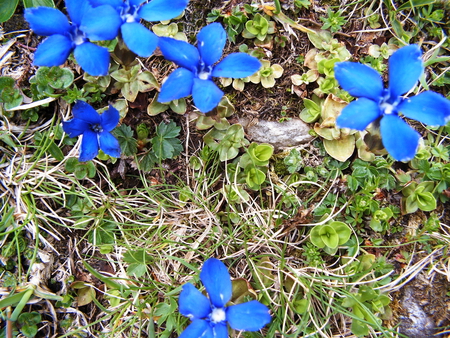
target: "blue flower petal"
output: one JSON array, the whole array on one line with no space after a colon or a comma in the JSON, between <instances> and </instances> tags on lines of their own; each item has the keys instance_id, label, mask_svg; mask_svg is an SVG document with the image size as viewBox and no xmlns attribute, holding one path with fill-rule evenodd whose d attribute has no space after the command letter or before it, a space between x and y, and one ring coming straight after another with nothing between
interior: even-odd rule
<instances>
[{"instance_id":1,"label":"blue flower petal","mask_svg":"<svg viewBox=\"0 0 450 338\"><path fill-rule=\"evenodd\" d=\"M259 330L271 321L271 317L269 313L269 309L261 303L255 300L248 302L239 304L231 306L227 308L227 320L231 327L236 330L255 331Z\"/></svg>"},{"instance_id":2,"label":"blue flower petal","mask_svg":"<svg viewBox=\"0 0 450 338\"><path fill-rule=\"evenodd\" d=\"M205 80L194 78L194 82L192 90L192 95L194 104L202 113L206 113L210 111L216 107L219 103L224 94L213 81L209 80Z\"/></svg>"},{"instance_id":3,"label":"blue flower petal","mask_svg":"<svg viewBox=\"0 0 450 338\"><path fill-rule=\"evenodd\" d=\"M354 62L339 62L334 65L335 76L341 87L355 97L364 97L369 98L375 101L378 101L382 95L384 87L382 79L379 73L369 66Z\"/></svg>"},{"instance_id":4,"label":"blue flower petal","mask_svg":"<svg viewBox=\"0 0 450 338\"><path fill-rule=\"evenodd\" d=\"M114 7L115 8L116 8L123 5L123 0L89 0L92 5L93 6L95 7L103 5L109 5Z\"/></svg>"},{"instance_id":5,"label":"blue flower petal","mask_svg":"<svg viewBox=\"0 0 450 338\"><path fill-rule=\"evenodd\" d=\"M156 21L163 21L172 19L180 15L186 7L189 1L189 0L153 0L141 7L138 13L140 17L146 20L151 22Z\"/></svg>"},{"instance_id":6,"label":"blue flower petal","mask_svg":"<svg viewBox=\"0 0 450 338\"><path fill-rule=\"evenodd\" d=\"M188 283L184 285L179 297L179 310L182 315L187 317L191 319L203 319L207 317L211 312L211 305L209 300L197 289L192 285L192 284Z\"/></svg>"},{"instance_id":7,"label":"blue flower petal","mask_svg":"<svg viewBox=\"0 0 450 338\"><path fill-rule=\"evenodd\" d=\"M74 54L75 58L84 71L93 76L103 76L108 74L109 62L109 53L107 49L94 44L89 42L85 42L75 47Z\"/></svg>"},{"instance_id":8,"label":"blue flower petal","mask_svg":"<svg viewBox=\"0 0 450 338\"><path fill-rule=\"evenodd\" d=\"M158 98L158 102L165 103L191 95L193 86L194 74L188 70L184 68L178 68L170 74L166 80L162 85Z\"/></svg>"},{"instance_id":9,"label":"blue flower petal","mask_svg":"<svg viewBox=\"0 0 450 338\"><path fill-rule=\"evenodd\" d=\"M121 149L118 141L110 132L104 131L100 132L98 138L99 138L100 148L104 153L112 157L119 158L121 153Z\"/></svg>"},{"instance_id":10,"label":"blue flower petal","mask_svg":"<svg viewBox=\"0 0 450 338\"><path fill-rule=\"evenodd\" d=\"M83 17L81 21L80 29L86 33L87 37L91 40L95 41L106 40L112 40L116 38L118 34L122 21L118 12L112 7L108 5L104 5L92 9L87 11Z\"/></svg>"},{"instance_id":11,"label":"blue flower petal","mask_svg":"<svg viewBox=\"0 0 450 338\"><path fill-rule=\"evenodd\" d=\"M214 338L213 332L211 327L207 321L198 319L193 321L181 334L178 338Z\"/></svg>"},{"instance_id":12,"label":"blue flower petal","mask_svg":"<svg viewBox=\"0 0 450 338\"><path fill-rule=\"evenodd\" d=\"M421 57L421 49L416 45L409 45L399 49L395 52L392 55L389 59L389 88L392 99L406 93L414 87L424 70L424 66Z\"/></svg>"},{"instance_id":13,"label":"blue flower petal","mask_svg":"<svg viewBox=\"0 0 450 338\"><path fill-rule=\"evenodd\" d=\"M199 52L198 52L197 48L186 42L165 37L161 37L159 40L159 46L165 58L170 61L174 62L178 65L182 67L186 68L194 72L196 71L200 60Z\"/></svg>"},{"instance_id":14,"label":"blue flower petal","mask_svg":"<svg viewBox=\"0 0 450 338\"><path fill-rule=\"evenodd\" d=\"M397 108L401 113L407 117L421 122L427 125L436 126L441 126L446 125L450 118L450 101L440 94L430 91L426 91L402 101Z\"/></svg>"},{"instance_id":15,"label":"blue flower petal","mask_svg":"<svg viewBox=\"0 0 450 338\"><path fill-rule=\"evenodd\" d=\"M90 0L66 0L65 2L66 8L68 12L72 22L73 23L78 26L80 26L84 15L90 10L92 9L92 7L89 1Z\"/></svg>"},{"instance_id":16,"label":"blue flower petal","mask_svg":"<svg viewBox=\"0 0 450 338\"><path fill-rule=\"evenodd\" d=\"M206 66L212 65L220 59L222 55L223 49L225 45L227 37L226 32L220 23L212 23L202 28L198 34L197 37L198 44L197 44L201 59L203 60Z\"/></svg>"},{"instance_id":17,"label":"blue flower petal","mask_svg":"<svg viewBox=\"0 0 450 338\"><path fill-rule=\"evenodd\" d=\"M38 35L48 36L56 34L64 34L70 30L70 24L66 16L60 11L56 9L48 7L37 7L35 8L29 8L25 10L25 17L34 33Z\"/></svg>"},{"instance_id":18,"label":"blue flower petal","mask_svg":"<svg viewBox=\"0 0 450 338\"><path fill-rule=\"evenodd\" d=\"M109 108L100 115L101 121L101 125L103 129L104 130L109 132L113 130L117 125L119 123L120 115L118 110L111 105L110 104Z\"/></svg>"},{"instance_id":19,"label":"blue flower petal","mask_svg":"<svg viewBox=\"0 0 450 338\"><path fill-rule=\"evenodd\" d=\"M87 129L83 134L82 138L81 147L81 152L79 157L79 161L82 162L90 161L91 160L97 156L99 148L97 133L89 129Z\"/></svg>"},{"instance_id":20,"label":"blue flower petal","mask_svg":"<svg viewBox=\"0 0 450 338\"><path fill-rule=\"evenodd\" d=\"M414 157L418 148L419 144L420 135L398 116L394 114L386 115L381 119L380 126L380 130L384 147L393 158L398 161L409 161Z\"/></svg>"},{"instance_id":21,"label":"blue flower petal","mask_svg":"<svg viewBox=\"0 0 450 338\"><path fill-rule=\"evenodd\" d=\"M63 35L52 35L45 39L38 47L34 55L33 64L39 66L45 66L49 67L62 65L66 61L72 50L73 46L72 41L67 37Z\"/></svg>"},{"instance_id":22,"label":"blue flower petal","mask_svg":"<svg viewBox=\"0 0 450 338\"><path fill-rule=\"evenodd\" d=\"M129 22L131 23L126 23L121 26L121 31L123 39L129 49L136 54L142 57L147 57L151 55L157 47L158 43L158 37L152 32L138 22Z\"/></svg>"},{"instance_id":23,"label":"blue flower petal","mask_svg":"<svg viewBox=\"0 0 450 338\"><path fill-rule=\"evenodd\" d=\"M338 128L347 128L361 131L365 129L372 122L381 116L382 114L377 103L369 99L362 97L344 107L337 119L336 124Z\"/></svg>"},{"instance_id":24,"label":"blue flower petal","mask_svg":"<svg viewBox=\"0 0 450 338\"><path fill-rule=\"evenodd\" d=\"M243 53L232 53L226 57L215 66L211 74L216 77L239 78L243 78L252 75L259 70L261 66L261 62L256 58L247 54Z\"/></svg>"},{"instance_id":25,"label":"blue flower petal","mask_svg":"<svg viewBox=\"0 0 450 338\"><path fill-rule=\"evenodd\" d=\"M82 134L89 128L90 124L87 122L77 118L74 118L68 121L63 121L62 124L64 132L70 136L68 137L76 137Z\"/></svg>"},{"instance_id":26,"label":"blue flower petal","mask_svg":"<svg viewBox=\"0 0 450 338\"><path fill-rule=\"evenodd\" d=\"M214 338L228 338L228 328L226 322L221 322L216 324L212 327L212 329Z\"/></svg>"},{"instance_id":27,"label":"blue flower petal","mask_svg":"<svg viewBox=\"0 0 450 338\"><path fill-rule=\"evenodd\" d=\"M90 124L101 124L102 119L101 118L101 117L94 108L87 103L83 101L79 100L75 104L72 110L74 117L74 118L82 120Z\"/></svg>"},{"instance_id":28,"label":"blue flower petal","mask_svg":"<svg viewBox=\"0 0 450 338\"><path fill-rule=\"evenodd\" d=\"M135 6L139 6L144 2L147 0L129 0L130 5Z\"/></svg>"},{"instance_id":29,"label":"blue flower petal","mask_svg":"<svg viewBox=\"0 0 450 338\"><path fill-rule=\"evenodd\" d=\"M214 258L210 258L203 264L202 270L200 274L200 278L205 287L207 291L212 304L216 307L220 308L224 307L227 302L231 299L232 291L232 286L230 276L226 267L220 260Z\"/></svg>"}]
</instances>

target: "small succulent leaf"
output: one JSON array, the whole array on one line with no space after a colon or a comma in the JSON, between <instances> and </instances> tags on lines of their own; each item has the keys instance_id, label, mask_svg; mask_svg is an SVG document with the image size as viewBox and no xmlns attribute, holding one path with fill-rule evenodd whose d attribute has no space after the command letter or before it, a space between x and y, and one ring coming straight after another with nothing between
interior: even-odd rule
<instances>
[{"instance_id":1,"label":"small succulent leaf","mask_svg":"<svg viewBox=\"0 0 450 338\"><path fill-rule=\"evenodd\" d=\"M322 240L325 244L328 247L333 249L337 247L339 244L339 237L335 230L331 225L325 224L319 230L319 234Z\"/></svg>"},{"instance_id":2,"label":"small succulent leaf","mask_svg":"<svg viewBox=\"0 0 450 338\"><path fill-rule=\"evenodd\" d=\"M314 226L310 233L310 239L313 245L317 246L319 248L324 248L326 245L322 238L320 234L320 230L323 225L317 225L315 226Z\"/></svg>"},{"instance_id":3,"label":"small succulent leaf","mask_svg":"<svg viewBox=\"0 0 450 338\"><path fill-rule=\"evenodd\" d=\"M253 299L257 299L257 296L255 292L251 286L246 279L241 278L237 278L237 279L232 280L232 296L230 301L234 304L238 304L242 303L246 301L247 297L249 297Z\"/></svg>"},{"instance_id":4,"label":"small succulent leaf","mask_svg":"<svg viewBox=\"0 0 450 338\"><path fill-rule=\"evenodd\" d=\"M364 322L354 319L352 320L351 329L352 333L359 337L364 337L368 335L369 334L369 330L368 326Z\"/></svg>"},{"instance_id":5,"label":"small succulent leaf","mask_svg":"<svg viewBox=\"0 0 450 338\"><path fill-rule=\"evenodd\" d=\"M344 162L351 157L354 152L355 146L355 139L354 135L349 135L337 140L332 140L324 139L324 145L325 149L329 155L339 161Z\"/></svg>"},{"instance_id":6,"label":"small succulent leaf","mask_svg":"<svg viewBox=\"0 0 450 338\"><path fill-rule=\"evenodd\" d=\"M150 91L154 89L160 89L160 86L154 75L152 73L148 71L144 71L137 76L137 78L139 82L139 92L146 92Z\"/></svg>"},{"instance_id":7,"label":"small succulent leaf","mask_svg":"<svg viewBox=\"0 0 450 338\"><path fill-rule=\"evenodd\" d=\"M351 235L351 230L348 225L342 222L336 221L330 222L330 226L334 228L339 237L339 245L342 245L346 243L349 239Z\"/></svg>"},{"instance_id":8,"label":"small succulent leaf","mask_svg":"<svg viewBox=\"0 0 450 338\"><path fill-rule=\"evenodd\" d=\"M435 198L431 192L420 192L422 193L417 193L416 198L416 200L418 208L424 211L432 211L436 209L437 205L436 199Z\"/></svg>"}]
</instances>

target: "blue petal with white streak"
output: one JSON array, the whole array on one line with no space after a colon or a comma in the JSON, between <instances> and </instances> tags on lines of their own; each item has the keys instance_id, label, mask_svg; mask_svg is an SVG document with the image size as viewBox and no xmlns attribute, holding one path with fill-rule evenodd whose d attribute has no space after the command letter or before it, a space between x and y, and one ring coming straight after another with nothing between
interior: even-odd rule
<instances>
[{"instance_id":1,"label":"blue petal with white streak","mask_svg":"<svg viewBox=\"0 0 450 338\"><path fill-rule=\"evenodd\" d=\"M373 100L378 101L382 95L384 87L381 76L377 71L370 67L356 62L337 62L334 67L335 77L338 81L341 87L355 97L365 97Z\"/></svg>"},{"instance_id":2,"label":"blue petal with white streak","mask_svg":"<svg viewBox=\"0 0 450 338\"><path fill-rule=\"evenodd\" d=\"M158 44L158 37L141 24L137 22L133 22L129 23L124 23L121 27L121 31L123 39L129 49L133 52L139 56L143 57L147 57L151 55L156 48Z\"/></svg>"},{"instance_id":3,"label":"blue petal with white streak","mask_svg":"<svg viewBox=\"0 0 450 338\"><path fill-rule=\"evenodd\" d=\"M398 116L394 114L386 115L380 120L380 130L384 147L395 160L400 161L408 161L412 159L417 151L419 144L420 135Z\"/></svg>"},{"instance_id":4,"label":"blue petal with white streak","mask_svg":"<svg viewBox=\"0 0 450 338\"><path fill-rule=\"evenodd\" d=\"M227 320L231 327L236 330L255 331L259 330L271 321L271 317L269 313L269 309L263 304L255 300L248 302L239 304L231 306L227 308Z\"/></svg>"},{"instance_id":5,"label":"blue petal with white streak","mask_svg":"<svg viewBox=\"0 0 450 338\"><path fill-rule=\"evenodd\" d=\"M73 44L71 40L66 36L57 34L58 35L52 35L45 39L38 47L34 55L33 64L39 66L45 66L49 67L62 65L67 59L71 52L73 48Z\"/></svg>"},{"instance_id":6,"label":"blue petal with white streak","mask_svg":"<svg viewBox=\"0 0 450 338\"><path fill-rule=\"evenodd\" d=\"M216 107L219 103L224 94L222 90L218 88L218 87L213 81L209 80L205 80L194 78L193 82L192 95L194 104L202 113L206 113L210 111Z\"/></svg>"},{"instance_id":7,"label":"blue petal with white streak","mask_svg":"<svg viewBox=\"0 0 450 338\"><path fill-rule=\"evenodd\" d=\"M233 53L228 55L213 68L212 75L215 77L240 78L251 76L259 70L261 66L261 62L256 58L244 53Z\"/></svg>"},{"instance_id":8,"label":"blue petal with white streak","mask_svg":"<svg viewBox=\"0 0 450 338\"><path fill-rule=\"evenodd\" d=\"M190 0L153 0L148 3L142 6L139 11L139 14L144 20L152 22L155 21L163 21L172 19L180 15L186 7L189 1Z\"/></svg>"},{"instance_id":9,"label":"blue petal with white streak","mask_svg":"<svg viewBox=\"0 0 450 338\"><path fill-rule=\"evenodd\" d=\"M64 34L69 32L70 28L70 24L66 16L60 11L56 9L48 7L39 7L35 8L29 8L25 10L25 18L36 35L48 36L56 34Z\"/></svg>"},{"instance_id":10,"label":"blue petal with white streak","mask_svg":"<svg viewBox=\"0 0 450 338\"><path fill-rule=\"evenodd\" d=\"M93 76L104 76L108 74L109 64L109 53L107 49L94 44L90 42L85 42L75 47L74 54L75 58L82 68L88 73Z\"/></svg>"},{"instance_id":11,"label":"blue petal with white streak","mask_svg":"<svg viewBox=\"0 0 450 338\"><path fill-rule=\"evenodd\" d=\"M418 81L424 70L423 62L421 58L422 53L419 47L413 44L401 48L394 52L389 59L389 88L391 97L397 97L404 94L413 88Z\"/></svg>"},{"instance_id":12,"label":"blue petal with white streak","mask_svg":"<svg viewBox=\"0 0 450 338\"><path fill-rule=\"evenodd\" d=\"M159 96L157 101L163 103L168 102L188 96L191 94L194 81L194 74L190 71L184 68L178 68L170 74L164 83L162 84Z\"/></svg>"},{"instance_id":13,"label":"blue petal with white streak","mask_svg":"<svg viewBox=\"0 0 450 338\"><path fill-rule=\"evenodd\" d=\"M108 5L104 5L102 6L96 7L87 11L83 16L80 27L81 30L86 33L87 37L91 40L95 41L108 40L112 40L116 38L118 34L122 21L118 12L112 7Z\"/></svg>"},{"instance_id":14,"label":"blue petal with white streak","mask_svg":"<svg viewBox=\"0 0 450 338\"><path fill-rule=\"evenodd\" d=\"M82 22L83 17L87 12L93 8L89 0L65 0L65 5L71 19L72 23L78 26L80 26Z\"/></svg>"},{"instance_id":15,"label":"blue petal with white streak","mask_svg":"<svg viewBox=\"0 0 450 338\"><path fill-rule=\"evenodd\" d=\"M198 319L192 322L181 334L178 338L215 338L211 327L207 321Z\"/></svg>"},{"instance_id":16,"label":"blue petal with white streak","mask_svg":"<svg viewBox=\"0 0 450 338\"><path fill-rule=\"evenodd\" d=\"M196 71L200 61L200 56L197 48L186 42L166 37L160 37L159 40L159 46L165 58L170 61L174 62L178 65L194 72Z\"/></svg>"},{"instance_id":17,"label":"blue petal with white streak","mask_svg":"<svg viewBox=\"0 0 450 338\"><path fill-rule=\"evenodd\" d=\"M188 283L184 285L179 297L179 310L182 315L187 317L192 320L199 319L203 319L207 317L211 312L211 305L209 300L197 289L192 285L192 284Z\"/></svg>"},{"instance_id":18,"label":"blue petal with white streak","mask_svg":"<svg viewBox=\"0 0 450 338\"><path fill-rule=\"evenodd\" d=\"M399 104L398 109L405 116L431 126L441 126L447 124L450 118L450 101L440 94L430 91L426 91L404 100Z\"/></svg>"},{"instance_id":19,"label":"blue petal with white streak","mask_svg":"<svg viewBox=\"0 0 450 338\"><path fill-rule=\"evenodd\" d=\"M224 46L226 42L227 36L225 31L221 24L217 23L213 23L204 27L203 27L197 35L198 47L201 58L207 67L217 62L221 58Z\"/></svg>"},{"instance_id":20,"label":"blue petal with white streak","mask_svg":"<svg viewBox=\"0 0 450 338\"><path fill-rule=\"evenodd\" d=\"M207 291L209 296L212 303L215 307L220 308L224 307L231 298L232 292L232 286L230 276L226 267L221 261L215 258L209 258L204 264L200 274L200 278Z\"/></svg>"},{"instance_id":21,"label":"blue petal with white streak","mask_svg":"<svg viewBox=\"0 0 450 338\"><path fill-rule=\"evenodd\" d=\"M378 118L382 116L379 106L377 103L369 99L362 97L344 107L337 119L336 124L338 128L347 128L361 131L365 129L370 123L374 121Z\"/></svg>"}]
</instances>

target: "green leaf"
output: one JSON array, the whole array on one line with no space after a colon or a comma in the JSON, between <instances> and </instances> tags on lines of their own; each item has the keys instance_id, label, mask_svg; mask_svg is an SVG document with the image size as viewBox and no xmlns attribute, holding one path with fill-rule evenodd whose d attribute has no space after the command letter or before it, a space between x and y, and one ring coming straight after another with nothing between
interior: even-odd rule
<instances>
[{"instance_id":1,"label":"green leaf","mask_svg":"<svg viewBox=\"0 0 450 338\"><path fill-rule=\"evenodd\" d=\"M352 333L359 337L363 337L368 335L369 333L369 329L367 325L365 323L355 319L353 319L352 322L351 329Z\"/></svg>"},{"instance_id":2,"label":"green leaf","mask_svg":"<svg viewBox=\"0 0 450 338\"><path fill-rule=\"evenodd\" d=\"M133 156L137 151L137 141L133 136L133 131L130 126L129 126L122 124L122 125L114 129L113 133L118 139L122 152L125 156Z\"/></svg>"},{"instance_id":3,"label":"green leaf","mask_svg":"<svg viewBox=\"0 0 450 338\"><path fill-rule=\"evenodd\" d=\"M14 13L18 4L19 0L0 0L0 22L4 22L11 18L11 17Z\"/></svg>"},{"instance_id":4,"label":"green leaf","mask_svg":"<svg viewBox=\"0 0 450 338\"><path fill-rule=\"evenodd\" d=\"M151 151L139 158L139 169L147 172L153 169L155 165L158 161L158 159L155 154Z\"/></svg>"},{"instance_id":5,"label":"green leaf","mask_svg":"<svg viewBox=\"0 0 450 338\"><path fill-rule=\"evenodd\" d=\"M320 231L323 226L324 225L317 225L313 227L310 233L310 239L312 243L313 244L319 248L324 248L326 245L322 239L321 234L320 236Z\"/></svg>"},{"instance_id":6,"label":"green leaf","mask_svg":"<svg viewBox=\"0 0 450 338\"><path fill-rule=\"evenodd\" d=\"M35 337L38 331L38 327L35 325L28 325L26 326L22 326L20 330L24 336L29 337Z\"/></svg>"},{"instance_id":7,"label":"green leaf","mask_svg":"<svg viewBox=\"0 0 450 338\"><path fill-rule=\"evenodd\" d=\"M90 243L97 246L105 244L115 244L115 239L114 232L117 228L117 225L113 222L109 220L104 220L102 224L89 232L88 239Z\"/></svg>"},{"instance_id":8,"label":"green leaf","mask_svg":"<svg viewBox=\"0 0 450 338\"><path fill-rule=\"evenodd\" d=\"M18 319L18 323L21 325L35 325L40 323L41 321L41 315L37 312L30 312L28 313L23 313L19 315Z\"/></svg>"},{"instance_id":9,"label":"green leaf","mask_svg":"<svg viewBox=\"0 0 450 338\"><path fill-rule=\"evenodd\" d=\"M156 157L162 160L175 157L179 155L183 149L181 142L177 137L181 129L172 120L167 124L162 121L156 129L157 135L151 139L152 146L152 150Z\"/></svg>"},{"instance_id":10,"label":"green leaf","mask_svg":"<svg viewBox=\"0 0 450 338\"><path fill-rule=\"evenodd\" d=\"M164 123L161 123L156 129L156 133L162 137L167 138L174 138L178 136L180 132L181 128L179 127L171 120L168 124Z\"/></svg>"},{"instance_id":11,"label":"green leaf","mask_svg":"<svg viewBox=\"0 0 450 338\"><path fill-rule=\"evenodd\" d=\"M351 235L351 230L348 225L342 222L336 221L332 221L329 225L335 230L338 235L339 239L339 243L337 244L341 245L345 244L349 239Z\"/></svg>"},{"instance_id":12,"label":"green leaf","mask_svg":"<svg viewBox=\"0 0 450 338\"><path fill-rule=\"evenodd\" d=\"M263 143L263 144L252 143L249 147L248 150L248 154L249 154L254 165L260 166L264 166L268 164L268 162L271 157L273 153L274 149L272 145Z\"/></svg>"},{"instance_id":13,"label":"green leaf","mask_svg":"<svg viewBox=\"0 0 450 338\"><path fill-rule=\"evenodd\" d=\"M250 189L255 190L259 189L261 185L265 182L266 177L265 173L258 169L254 167L247 170L246 171L246 182Z\"/></svg>"},{"instance_id":14,"label":"green leaf","mask_svg":"<svg viewBox=\"0 0 450 338\"><path fill-rule=\"evenodd\" d=\"M131 276L135 276L137 278L142 277L147 271L147 265L153 261L151 256L143 249L139 249L137 250L130 250L125 253L123 259L126 263L130 263L127 269L127 274Z\"/></svg>"},{"instance_id":15,"label":"green leaf","mask_svg":"<svg viewBox=\"0 0 450 338\"><path fill-rule=\"evenodd\" d=\"M72 173L74 172L76 168L79 163L78 159L76 158L69 158L66 162L65 167L66 171L70 173Z\"/></svg>"},{"instance_id":16,"label":"green leaf","mask_svg":"<svg viewBox=\"0 0 450 338\"><path fill-rule=\"evenodd\" d=\"M424 192L420 193L417 193L416 201L419 209L423 210L424 211L432 211L436 209L437 205L436 199L435 198L431 192Z\"/></svg>"},{"instance_id":17,"label":"green leaf","mask_svg":"<svg viewBox=\"0 0 450 338\"><path fill-rule=\"evenodd\" d=\"M335 230L331 225L326 224L324 225L323 225L319 231L319 234L322 240L325 244L328 247L333 249L337 247L339 244L339 237Z\"/></svg>"},{"instance_id":18,"label":"green leaf","mask_svg":"<svg viewBox=\"0 0 450 338\"><path fill-rule=\"evenodd\" d=\"M397 8L397 12L399 12L406 9L413 8L414 8L427 5L436 3L436 0L409 0Z\"/></svg>"},{"instance_id":19,"label":"green leaf","mask_svg":"<svg viewBox=\"0 0 450 338\"><path fill-rule=\"evenodd\" d=\"M147 271L147 266L139 263L130 263L126 270L127 275L132 276L136 278L139 278L143 276Z\"/></svg>"},{"instance_id":20,"label":"green leaf","mask_svg":"<svg viewBox=\"0 0 450 338\"><path fill-rule=\"evenodd\" d=\"M55 5L53 0L23 0L24 6L26 8L43 6L47 7L51 7L55 8Z\"/></svg>"}]
</instances>

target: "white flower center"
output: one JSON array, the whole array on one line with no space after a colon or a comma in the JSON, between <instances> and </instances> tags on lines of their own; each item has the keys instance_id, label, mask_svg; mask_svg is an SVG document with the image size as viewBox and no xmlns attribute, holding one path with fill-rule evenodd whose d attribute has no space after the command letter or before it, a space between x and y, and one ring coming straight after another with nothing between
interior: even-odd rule
<instances>
[{"instance_id":1,"label":"white flower center","mask_svg":"<svg viewBox=\"0 0 450 338\"><path fill-rule=\"evenodd\" d=\"M391 104L386 102L385 102L380 105L380 106L385 114L387 115L392 114L396 105Z\"/></svg>"},{"instance_id":2,"label":"white flower center","mask_svg":"<svg viewBox=\"0 0 450 338\"><path fill-rule=\"evenodd\" d=\"M205 71L201 71L200 73L199 71L198 78L204 80L208 80L210 73Z\"/></svg>"},{"instance_id":3,"label":"white flower center","mask_svg":"<svg viewBox=\"0 0 450 338\"><path fill-rule=\"evenodd\" d=\"M214 308L211 313L210 316L211 321L216 324L217 323L225 321L226 317L226 313L224 309L222 308Z\"/></svg>"}]
</instances>

